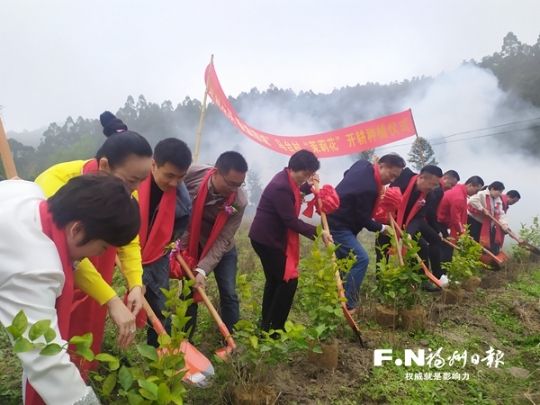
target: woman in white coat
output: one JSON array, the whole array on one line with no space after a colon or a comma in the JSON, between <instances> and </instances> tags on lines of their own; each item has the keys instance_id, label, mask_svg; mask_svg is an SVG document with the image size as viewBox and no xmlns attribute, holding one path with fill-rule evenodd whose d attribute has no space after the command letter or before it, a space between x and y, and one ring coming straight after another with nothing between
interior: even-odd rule
<instances>
[{"instance_id":1,"label":"woman in white coat","mask_svg":"<svg viewBox=\"0 0 540 405\"><path fill-rule=\"evenodd\" d=\"M0 182L0 298L0 322L5 326L10 325L18 311L23 310L31 324L39 320L51 320L51 326L56 332L55 342L63 346L68 332L73 290L73 262L88 256L98 255L110 245L121 246L129 242L137 235L140 224L138 205L120 179L106 175L86 175L72 179L52 197L46 200L39 186L33 183L20 180L9 180ZM23 394L26 404L95 404L100 403L91 388L86 385L79 372L65 351L53 356L40 355L38 350L17 354L22 363L24 378Z\"/></svg>"}]
</instances>

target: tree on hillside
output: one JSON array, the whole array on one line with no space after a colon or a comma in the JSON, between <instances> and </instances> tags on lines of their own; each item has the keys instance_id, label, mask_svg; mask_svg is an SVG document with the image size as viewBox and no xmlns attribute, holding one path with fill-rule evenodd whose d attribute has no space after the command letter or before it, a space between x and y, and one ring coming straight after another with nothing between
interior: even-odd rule
<instances>
[{"instance_id":1,"label":"tree on hillside","mask_svg":"<svg viewBox=\"0 0 540 405\"><path fill-rule=\"evenodd\" d=\"M246 179L248 195L248 200L249 204L248 211L254 213L261 197L262 193L262 187L260 177L256 171L249 171Z\"/></svg>"},{"instance_id":2,"label":"tree on hillside","mask_svg":"<svg viewBox=\"0 0 540 405\"><path fill-rule=\"evenodd\" d=\"M353 155L353 158L365 160L370 161L372 161L373 158L375 153L375 149L368 149L366 150L361 152L356 155Z\"/></svg>"},{"instance_id":3,"label":"tree on hillside","mask_svg":"<svg viewBox=\"0 0 540 405\"><path fill-rule=\"evenodd\" d=\"M411 147L410 151L408 155L408 160L412 165L415 170L420 171L424 166L429 165L437 165L438 163L434 156L434 152L429 142L425 138L421 137L417 137Z\"/></svg>"}]
</instances>

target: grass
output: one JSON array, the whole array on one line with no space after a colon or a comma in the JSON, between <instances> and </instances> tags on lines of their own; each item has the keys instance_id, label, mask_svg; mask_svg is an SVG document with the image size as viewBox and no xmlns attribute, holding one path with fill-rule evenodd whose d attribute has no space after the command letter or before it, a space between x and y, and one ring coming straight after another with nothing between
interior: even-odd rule
<instances>
[{"instance_id":1,"label":"grass","mask_svg":"<svg viewBox=\"0 0 540 405\"><path fill-rule=\"evenodd\" d=\"M479 290L458 307L445 307L438 304L437 294L424 294L422 300L432 313L438 312L437 322L431 322L424 331L412 332L382 329L372 319L370 310L375 303L370 296L375 280L373 267L369 269L362 290L362 306L364 310L359 319L364 338L369 342L369 349L361 349L345 324L340 329L340 364L336 372L321 371L306 363L303 356L293 356L288 363L269 370L273 381L272 385L281 393L278 404L330 404L345 405L362 403L417 404L540 404L540 264L521 268L518 280L495 290ZM403 349L441 349L445 357L451 356L453 352L485 355L490 346L504 352L504 365L497 369L490 368L483 362L478 365L468 363L462 368L456 364L438 369L423 367L399 367L389 362L380 367L373 367L372 352L374 348L390 347L398 357ZM242 318L258 319L264 279L259 260L250 247L246 229L242 229L237 238L239 254L239 289L244 298L241 304ZM0 404L20 404L20 368L18 360L13 354L5 332L0 331ZM190 389L185 403L210 405L226 403L230 374L216 359L214 363L217 372L211 389ZM217 328L204 308L200 308L195 344L211 358L214 350L222 345ZM409 380L408 375L428 373L469 373L469 380ZM132 350L121 354L115 346L115 329L108 323L105 337L104 350L120 355L125 362L136 361ZM519 367L530 371L527 379L514 378L507 370L511 367ZM289 319L300 322L305 317L294 306ZM216 303L217 293L214 280L210 280L209 294ZM138 341L145 341L144 332L139 332ZM304 240L303 249L308 245Z\"/></svg>"}]
</instances>

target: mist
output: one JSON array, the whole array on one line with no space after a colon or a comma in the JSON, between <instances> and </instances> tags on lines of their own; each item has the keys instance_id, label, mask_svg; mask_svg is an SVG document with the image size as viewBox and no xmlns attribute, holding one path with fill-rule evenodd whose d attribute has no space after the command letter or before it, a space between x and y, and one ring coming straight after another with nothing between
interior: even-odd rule
<instances>
[{"instance_id":1,"label":"mist","mask_svg":"<svg viewBox=\"0 0 540 405\"><path fill-rule=\"evenodd\" d=\"M445 171L451 169L457 170L463 182L472 175L480 175L487 185L497 179L505 184L506 190L515 189L521 193L522 199L508 210L508 218L512 229L519 230L521 223L530 223L532 218L540 214L540 191L531 180L540 173L540 159L525 155L512 147L510 143L500 141L500 136L533 137L533 132L522 131L493 136L493 132L504 132L507 127L477 131L478 129L495 127L503 124L540 117L540 110L500 89L496 77L489 71L470 64L465 64L456 69L439 75L421 85L401 99L388 101L351 100L354 105L354 116L349 118L371 119L387 114L411 108L419 135L428 139L432 144L440 167ZM240 103L235 105L241 117L250 125L265 132L283 135L306 135L333 129L329 124L328 117L318 114L311 114L306 110L300 112L280 103L256 103ZM258 172L263 188L274 174L287 165L288 157L267 149L250 140L230 125L222 125L217 129L208 128L203 133L205 147L202 153L203 160L211 164L219 154L227 149L235 149L244 154L252 171ZM341 157L321 159L320 177L322 182L336 185L358 156L350 155ZM414 138L409 138L375 150L378 156L395 151L406 159ZM311 98L310 110L323 111L326 97ZM348 126L358 121L342 122ZM464 131L471 131L465 134L452 135Z\"/></svg>"}]
</instances>

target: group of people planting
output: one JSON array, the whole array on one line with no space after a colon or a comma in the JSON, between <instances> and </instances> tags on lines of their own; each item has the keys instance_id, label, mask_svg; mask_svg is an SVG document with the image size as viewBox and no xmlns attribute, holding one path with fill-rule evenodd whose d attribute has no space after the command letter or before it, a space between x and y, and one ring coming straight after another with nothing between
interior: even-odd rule
<instances>
[{"instance_id":1,"label":"group of people planting","mask_svg":"<svg viewBox=\"0 0 540 405\"><path fill-rule=\"evenodd\" d=\"M152 149L147 140L108 111L99 116L106 139L92 159L59 163L42 172L33 183L21 180L9 180L0 182L0 322L7 327L21 309L31 323L48 318L60 344L77 335L93 333L92 351L100 352L107 313L117 327L119 347L127 347L134 340L137 317L144 317L143 302L147 300L168 331L171 326L164 315L165 299L162 289L168 289L171 278L186 278L182 268L169 252L170 243L176 240L180 255L194 271L193 303L188 310L190 334L195 330L198 297L197 290L205 288L209 275L213 273L218 287L222 320L231 332L240 318L239 302L236 290L237 256L234 239L247 205L247 197L243 187L248 167L243 155L234 151L223 152L212 166L192 164L191 151L183 141L176 138L163 139ZM266 331L284 328L298 284L299 234L314 240L318 232L313 224L299 218L304 196L313 193L315 198L309 203L328 217L329 229L323 229L321 237L325 243L338 245L337 257L346 257L352 252L356 260L345 280L347 307L352 313L358 306L359 290L368 266L368 254L356 237L362 229L377 233L378 257L382 257L394 224L418 240L422 259L439 280L443 275L440 261L451 260L452 250L442 243L442 238L456 239L469 223L472 236L495 254L501 249L503 232L508 231L505 211L521 197L515 190L502 195L505 186L496 180L481 192L484 182L479 176L472 176L462 185L456 171L443 172L438 166L427 165L417 174L406 168L405 161L397 154L386 154L373 163L361 159L352 165L336 188L326 185L319 190L317 172L321 164L316 155L309 150L299 150L290 157L287 167L277 173L263 191L249 234L254 251L260 258L266 280L262 299L261 328ZM95 364L62 352L55 356L43 356L34 351L19 354L24 373L25 404L49 404L100 403L85 381ZM111 285L117 262L129 289L124 298L118 297ZM148 326L147 343L158 347L157 333ZM503 225L498 229L492 217ZM426 289L437 289L434 285L426 284Z\"/></svg>"}]
</instances>

